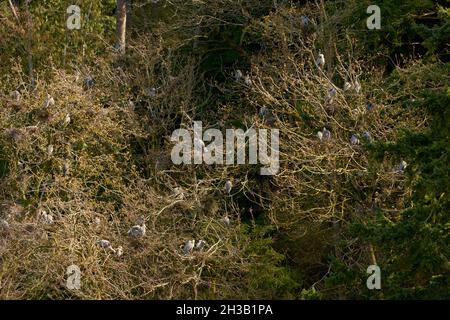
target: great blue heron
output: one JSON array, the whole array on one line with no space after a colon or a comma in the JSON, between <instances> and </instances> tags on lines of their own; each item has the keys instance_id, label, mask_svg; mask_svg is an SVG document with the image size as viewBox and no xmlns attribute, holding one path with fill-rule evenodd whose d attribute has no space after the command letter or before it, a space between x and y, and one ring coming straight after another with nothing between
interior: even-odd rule
<instances>
[{"instance_id":1,"label":"great blue heron","mask_svg":"<svg viewBox=\"0 0 450 320\"><path fill-rule=\"evenodd\" d=\"M321 53L320 52L315 62L316 66L320 68L323 68L325 64L325 59L323 54Z\"/></svg>"},{"instance_id":2,"label":"great blue heron","mask_svg":"<svg viewBox=\"0 0 450 320\"><path fill-rule=\"evenodd\" d=\"M363 134L363 136L368 142L372 142L372 138L370 133L367 131L366 130Z\"/></svg>"},{"instance_id":3,"label":"great blue heron","mask_svg":"<svg viewBox=\"0 0 450 320\"><path fill-rule=\"evenodd\" d=\"M48 145L47 149L47 153L50 157L53 153L54 151L54 147L51 143L50 145Z\"/></svg>"},{"instance_id":4,"label":"great blue heron","mask_svg":"<svg viewBox=\"0 0 450 320\"><path fill-rule=\"evenodd\" d=\"M250 77L247 75L244 77L244 81L245 85L249 86L252 85L252 81Z\"/></svg>"},{"instance_id":5,"label":"great blue heron","mask_svg":"<svg viewBox=\"0 0 450 320\"><path fill-rule=\"evenodd\" d=\"M238 69L238 70L235 71L234 76L234 77L236 81L240 81L240 80L243 76L243 75L242 71Z\"/></svg>"},{"instance_id":6,"label":"great blue heron","mask_svg":"<svg viewBox=\"0 0 450 320\"><path fill-rule=\"evenodd\" d=\"M120 246L116 249L116 253L117 257L121 257L123 254L123 248L124 247Z\"/></svg>"},{"instance_id":7,"label":"great blue heron","mask_svg":"<svg viewBox=\"0 0 450 320\"><path fill-rule=\"evenodd\" d=\"M50 106L55 104L54 98L50 96L51 95L47 93L47 94L44 104L43 109L44 107L44 109L49 107Z\"/></svg>"},{"instance_id":8,"label":"great blue heron","mask_svg":"<svg viewBox=\"0 0 450 320\"><path fill-rule=\"evenodd\" d=\"M323 138L323 133L320 131L317 132L317 136L319 139L320 140L324 139Z\"/></svg>"},{"instance_id":9,"label":"great blue heron","mask_svg":"<svg viewBox=\"0 0 450 320\"><path fill-rule=\"evenodd\" d=\"M231 222L228 216L224 216L221 220L222 223L226 226L230 226L231 224Z\"/></svg>"},{"instance_id":10,"label":"great blue heron","mask_svg":"<svg viewBox=\"0 0 450 320\"><path fill-rule=\"evenodd\" d=\"M113 248L111 244L108 240L100 240L96 242L99 247L103 249L108 250L114 253L116 252Z\"/></svg>"},{"instance_id":11,"label":"great blue heron","mask_svg":"<svg viewBox=\"0 0 450 320\"><path fill-rule=\"evenodd\" d=\"M195 240L188 240L185 244L183 249L183 253L186 255L190 253L194 247L195 243Z\"/></svg>"},{"instance_id":12,"label":"great blue heron","mask_svg":"<svg viewBox=\"0 0 450 320\"><path fill-rule=\"evenodd\" d=\"M46 211L42 210L40 214L40 217L43 223L48 224L53 224L54 220L53 221L53 217L52 215L47 213Z\"/></svg>"},{"instance_id":13,"label":"great blue heron","mask_svg":"<svg viewBox=\"0 0 450 320\"><path fill-rule=\"evenodd\" d=\"M71 118L69 113L67 113L63 121L63 124L66 125L67 125L71 122Z\"/></svg>"},{"instance_id":14,"label":"great blue heron","mask_svg":"<svg viewBox=\"0 0 450 320\"><path fill-rule=\"evenodd\" d=\"M323 140L329 140L331 137L331 133L328 129L327 130L325 126L322 131L322 134Z\"/></svg>"},{"instance_id":15,"label":"great blue heron","mask_svg":"<svg viewBox=\"0 0 450 320\"><path fill-rule=\"evenodd\" d=\"M268 115L269 111L269 110L266 106L262 106L259 111L259 115L264 118L265 117Z\"/></svg>"},{"instance_id":16,"label":"great blue heron","mask_svg":"<svg viewBox=\"0 0 450 320\"><path fill-rule=\"evenodd\" d=\"M309 22L310 24L310 20L307 16L303 15L300 17L301 25L304 27L308 26Z\"/></svg>"},{"instance_id":17,"label":"great blue heron","mask_svg":"<svg viewBox=\"0 0 450 320\"><path fill-rule=\"evenodd\" d=\"M227 180L225 184L225 192L228 194L230 194L232 189L232 182L229 180Z\"/></svg>"},{"instance_id":18,"label":"great blue heron","mask_svg":"<svg viewBox=\"0 0 450 320\"><path fill-rule=\"evenodd\" d=\"M396 167L395 171L399 173L404 172L405 168L406 170L407 165L408 165L406 161L402 160L401 160L400 164Z\"/></svg>"},{"instance_id":19,"label":"great blue heron","mask_svg":"<svg viewBox=\"0 0 450 320\"><path fill-rule=\"evenodd\" d=\"M146 230L145 220L142 218L141 217L137 224L133 226L129 229L128 234L133 237L138 238L145 236Z\"/></svg>"},{"instance_id":20,"label":"great blue heron","mask_svg":"<svg viewBox=\"0 0 450 320\"><path fill-rule=\"evenodd\" d=\"M360 142L357 136L353 134L354 135L352 135L350 140L351 144L356 145L358 145Z\"/></svg>"},{"instance_id":21,"label":"great blue heron","mask_svg":"<svg viewBox=\"0 0 450 320\"><path fill-rule=\"evenodd\" d=\"M87 76L84 80L83 82L83 86L85 90L92 88L95 82L95 81L91 76Z\"/></svg>"},{"instance_id":22,"label":"great blue heron","mask_svg":"<svg viewBox=\"0 0 450 320\"><path fill-rule=\"evenodd\" d=\"M206 242L203 240L199 240L195 246L195 249L199 251L204 250L202 249L206 246Z\"/></svg>"}]
</instances>

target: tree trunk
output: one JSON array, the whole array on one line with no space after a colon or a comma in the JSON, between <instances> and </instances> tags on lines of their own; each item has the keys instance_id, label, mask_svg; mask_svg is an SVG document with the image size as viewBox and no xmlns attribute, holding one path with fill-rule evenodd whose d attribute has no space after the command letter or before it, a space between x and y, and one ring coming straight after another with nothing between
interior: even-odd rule
<instances>
[{"instance_id":1,"label":"tree trunk","mask_svg":"<svg viewBox=\"0 0 450 320\"><path fill-rule=\"evenodd\" d=\"M125 53L126 37L126 22L127 18L126 9L126 0L117 0L117 39L116 48L118 52L122 54Z\"/></svg>"},{"instance_id":2,"label":"tree trunk","mask_svg":"<svg viewBox=\"0 0 450 320\"><path fill-rule=\"evenodd\" d=\"M26 23L27 33L26 48L28 65L29 77L30 85L33 92L35 88L34 68L33 65L32 42L33 37L32 30L32 20L31 13L29 9L29 2L32 0L25 0L25 4L27 19Z\"/></svg>"}]
</instances>

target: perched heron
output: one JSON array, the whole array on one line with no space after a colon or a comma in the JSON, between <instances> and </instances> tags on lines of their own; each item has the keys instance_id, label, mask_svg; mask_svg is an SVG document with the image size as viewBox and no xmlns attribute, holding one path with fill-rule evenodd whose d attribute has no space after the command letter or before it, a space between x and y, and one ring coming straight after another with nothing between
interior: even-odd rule
<instances>
[{"instance_id":1,"label":"perched heron","mask_svg":"<svg viewBox=\"0 0 450 320\"><path fill-rule=\"evenodd\" d=\"M41 210L40 216L41 220L46 224L53 224L54 220L53 222L53 216L51 214L47 214L47 212L43 210L42 212Z\"/></svg>"},{"instance_id":2,"label":"perched heron","mask_svg":"<svg viewBox=\"0 0 450 320\"><path fill-rule=\"evenodd\" d=\"M241 70L237 69L234 74L234 77L236 81L240 81L240 80L243 76L243 74Z\"/></svg>"},{"instance_id":3,"label":"perched heron","mask_svg":"<svg viewBox=\"0 0 450 320\"><path fill-rule=\"evenodd\" d=\"M316 66L320 68L323 68L325 64L325 59L323 54L321 53L319 53L318 57L315 62Z\"/></svg>"},{"instance_id":4,"label":"perched heron","mask_svg":"<svg viewBox=\"0 0 450 320\"><path fill-rule=\"evenodd\" d=\"M146 94L148 95L146 96L152 97L150 98L156 97L157 93L157 89L154 87L147 89Z\"/></svg>"},{"instance_id":5,"label":"perched heron","mask_svg":"<svg viewBox=\"0 0 450 320\"><path fill-rule=\"evenodd\" d=\"M67 113L63 121L63 124L66 125L67 125L71 122L71 118L69 113Z\"/></svg>"},{"instance_id":6,"label":"perched heron","mask_svg":"<svg viewBox=\"0 0 450 320\"><path fill-rule=\"evenodd\" d=\"M226 216L222 218L221 221L224 225L229 226L231 225L231 222L228 216Z\"/></svg>"},{"instance_id":7,"label":"perched heron","mask_svg":"<svg viewBox=\"0 0 450 320\"><path fill-rule=\"evenodd\" d=\"M87 76L84 80L83 82L83 86L85 90L89 89L93 87L95 83L95 81L91 76Z\"/></svg>"},{"instance_id":8,"label":"perched heron","mask_svg":"<svg viewBox=\"0 0 450 320\"><path fill-rule=\"evenodd\" d=\"M111 244L108 240L100 240L96 242L100 247L101 248L107 250L108 250L115 253L116 252L113 248Z\"/></svg>"},{"instance_id":9,"label":"perched heron","mask_svg":"<svg viewBox=\"0 0 450 320\"><path fill-rule=\"evenodd\" d=\"M47 149L47 153L50 157L53 153L54 151L54 147L51 143L50 145L48 145Z\"/></svg>"},{"instance_id":10,"label":"perched heron","mask_svg":"<svg viewBox=\"0 0 450 320\"><path fill-rule=\"evenodd\" d=\"M320 131L317 132L317 136L319 139L320 140L324 139L323 138L323 133Z\"/></svg>"},{"instance_id":11,"label":"perched heron","mask_svg":"<svg viewBox=\"0 0 450 320\"><path fill-rule=\"evenodd\" d=\"M245 85L250 86L252 85L252 81L250 77L247 75L244 77L244 81Z\"/></svg>"},{"instance_id":12,"label":"perched heron","mask_svg":"<svg viewBox=\"0 0 450 320\"><path fill-rule=\"evenodd\" d=\"M307 16L303 15L300 18L301 25L304 27L308 26L310 22L310 20Z\"/></svg>"},{"instance_id":13,"label":"perched heron","mask_svg":"<svg viewBox=\"0 0 450 320\"><path fill-rule=\"evenodd\" d=\"M367 131L366 130L363 134L363 137L370 142L372 142L372 138L370 133Z\"/></svg>"},{"instance_id":14,"label":"perched heron","mask_svg":"<svg viewBox=\"0 0 450 320\"><path fill-rule=\"evenodd\" d=\"M357 79L354 84L354 88L357 93L358 93L360 92L362 87L361 86L361 85Z\"/></svg>"},{"instance_id":15,"label":"perched heron","mask_svg":"<svg viewBox=\"0 0 450 320\"><path fill-rule=\"evenodd\" d=\"M123 254L123 248L124 247L120 246L116 249L116 253L117 257L121 257Z\"/></svg>"},{"instance_id":16,"label":"perched heron","mask_svg":"<svg viewBox=\"0 0 450 320\"><path fill-rule=\"evenodd\" d=\"M331 103L336 95L337 93L336 89L333 87L329 89L328 88L326 100L327 103Z\"/></svg>"},{"instance_id":17,"label":"perched heron","mask_svg":"<svg viewBox=\"0 0 450 320\"><path fill-rule=\"evenodd\" d=\"M322 136L324 140L329 140L331 137L331 132L327 129L324 127L322 131Z\"/></svg>"},{"instance_id":18,"label":"perched heron","mask_svg":"<svg viewBox=\"0 0 450 320\"><path fill-rule=\"evenodd\" d=\"M183 249L183 253L186 255L190 253L193 249L195 244L195 240L188 240L185 244Z\"/></svg>"},{"instance_id":19,"label":"perched heron","mask_svg":"<svg viewBox=\"0 0 450 320\"><path fill-rule=\"evenodd\" d=\"M269 110L266 106L262 106L259 111L259 115L263 118L264 118L269 114Z\"/></svg>"},{"instance_id":20,"label":"perched heron","mask_svg":"<svg viewBox=\"0 0 450 320\"><path fill-rule=\"evenodd\" d=\"M145 220L142 217L139 222L138 220L138 224L133 226L129 229L128 234L129 235L133 237L138 238L145 236L146 230Z\"/></svg>"},{"instance_id":21,"label":"perched heron","mask_svg":"<svg viewBox=\"0 0 450 320\"><path fill-rule=\"evenodd\" d=\"M44 109L49 107L50 106L55 104L54 98L50 96L51 95L47 93L47 94L44 104L43 109L44 107Z\"/></svg>"},{"instance_id":22,"label":"perched heron","mask_svg":"<svg viewBox=\"0 0 450 320\"><path fill-rule=\"evenodd\" d=\"M229 180L227 180L225 184L225 192L228 194L230 194L232 189L232 182Z\"/></svg>"},{"instance_id":23,"label":"perched heron","mask_svg":"<svg viewBox=\"0 0 450 320\"><path fill-rule=\"evenodd\" d=\"M351 137L350 141L352 145L358 145L360 142L357 136L353 134Z\"/></svg>"},{"instance_id":24,"label":"perched heron","mask_svg":"<svg viewBox=\"0 0 450 320\"><path fill-rule=\"evenodd\" d=\"M401 160L400 164L397 166L396 171L396 172L400 172L399 173L404 171L406 169L407 165L408 165L406 161L402 160Z\"/></svg>"},{"instance_id":25,"label":"perched heron","mask_svg":"<svg viewBox=\"0 0 450 320\"><path fill-rule=\"evenodd\" d=\"M202 249L206 246L206 242L203 240L199 240L195 246L195 249L199 251L204 250Z\"/></svg>"},{"instance_id":26,"label":"perched heron","mask_svg":"<svg viewBox=\"0 0 450 320\"><path fill-rule=\"evenodd\" d=\"M176 187L172 189L171 195L174 197L183 197L183 189L180 187Z\"/></svg>"}]
</instances>

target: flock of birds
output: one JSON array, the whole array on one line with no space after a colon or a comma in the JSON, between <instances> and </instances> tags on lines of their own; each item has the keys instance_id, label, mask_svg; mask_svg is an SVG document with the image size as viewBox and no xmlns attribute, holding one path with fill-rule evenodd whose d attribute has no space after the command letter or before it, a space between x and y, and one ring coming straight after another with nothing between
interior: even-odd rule
<instances>
[{"instance_id":1,"label":"flock of birds","mask_svg":"<svg viewBox=\"0 0 450 320\"><path fill-rule=\"evenodd\" d=\"M137 239L143 238L146 234L146 227L145 220L142 216L127 232L130 237ZM202 251L207 245L206 241L193 239L185 242L181 252L186 256L194 251ZM6 130L6 134L15 141L20 140L24 132L35 132L38 128L35 126L30 126L23 129L12 128ZM110 241L103 239L96 242L99 247L120 257L124 254L122 245L114 249ZM259 111L260 116L264 119L267 124L274 124L275 118L269 109L264 105ZM242 81L247 86L252 85L252 80L248 74L244 75L241 70L236 70L234 74L234 79L238 82ZM345 81L343 88L344 91L353 90L358 93L361 91L361 85L357 80L352 83ZM54 220L52 215L41 209L39 215L39 219L45 224L53 224ZM322 130L317 132L317 136L320 141L326 141L331 139L331 132L324 126ZM318 68L323 69L325 65L325 56L320 52L314 63ZM44 102L43 109L47 109L51 106L55 105L55 100L51 95L47 94ZM326 102L331 103L338 92L333 86L327 93ZM91 88L95 83L93 77L88 77L83 81L83 86L86 90ZM403 159L398 166L394 168L394 172L403 172L408 165ZM21 100L21 95L19 91L15 90L9 95L12 100L17 102ZM231 181L227 180L224 187L225 193L230 196L233 186ZM3 219L0 222L0 232L4 232L10 228L9 223ZM146 90L147 97L156 97L158 88L153 87ZM360 144L360 139L355 133L350 138L350 144L355 145ZM226 226L231 226L231 220L226 214L220 221ZM69 113L67 113L61 123L66 126L72 121ZM372 138L369 132L365 131L362 136L369 142L372 142ZM198 137L193 137L199 141L195 144L206 150L204 142ZM308 17L302 16L301 21L302 25L307 26L310 22ZM69 171L69 165L67 161L62 170L64 175L68 175ZM50 157L54 151L54 146L50 144L47 148L47 153ZM372 110L376 107L371 103L367 103L367 110ZM97 222L95 223L100 224L99 217Z\"/></svg>"},{"instance_id":2,"label":"flock of birds","mask_svg":"<svg viewBox=\"0 0 450 320\"><path fill-rule=\"evenodd\" d=\"M357 79L352 83L347 81L344 83L343 90L346 91L353 90L357 93L361 92L362 87L359 81ZM317 132L317 136L320 141L325 141L331 139L331 132L324 126L323 129ZM323 69L325 65L325 57L323 53L319 53L315 61L315 65L320 69ZM328 89L326 100L327 103L331 103L336 95L337 91L335 87L331 87L333 88ZM400 164L392 170L397 173L403 173L407 166L407 163L403 160L401 160ZM350 143L353 145L360 145L360 140L357 134L352 134L350 138ZM363 138L370 143L373 142L372 136L368 131L364 131L362 135ZM366 106L368 111L372 111L375 107L374 103L368 102Z\"/></svg>"},{"instance_id":3,"label":"flock of birds","mask_svg":"<svg viewBox=\"0 0 450 320\"><path fill-rule=\"evenodd\" d=\"M193 239L191 240L187 240L184 244L182 250L183 255L188 255L194 251L201 252L207 246L207 242L203 239L197 240ZM144 217L140 217L136 223L129 229L127 233L131 238L135 239L139 239L143 238L146 234L146 226ZM95 242L102 249L106 251L116 255L119 257L123 255L123 247L119 246L115 250L109 240L102 239ZM231 181L227 180L224 187L225 193L230 197L233 186ZM227 227L231 226L231 222L229 217L226 215L219 220ZM49 223L53 223L53 218L51 218L51 222L48 222L47 217L42 216L43 212L47 215L44 210L41 214L41 218ZM101 222L98 220L97 224Z\"/></svg>"}]
</instances>

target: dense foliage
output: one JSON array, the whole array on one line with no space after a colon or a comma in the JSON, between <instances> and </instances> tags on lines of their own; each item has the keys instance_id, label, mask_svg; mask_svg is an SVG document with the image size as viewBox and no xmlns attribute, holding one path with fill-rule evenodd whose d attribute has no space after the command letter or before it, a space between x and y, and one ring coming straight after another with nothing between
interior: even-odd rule
<instances>
[{"instance_id":1,"label":"dense foliage","mask_svg":"<svg viewBox=\"0 0 450 320\"><path fill-rule=\"evenodd\" d=\"M450 258L449 59L450 11L445 1L403 0L376 0L381 10L381 30L366 29L368 1L274 1L270 0L128 1L127 48L123 56L115 50L115 0L85 1L12 1L18 15L16 19L7 0L0 4L0 261L0 299L28 298L131 299L450 299ZM176 166L170 161L172 130L192 127L192 120L201 120L207 128L280 128L280 171L275 176L259 176L259 165L208 166L204 164ZM83 274L81 291L66 289L66 268L72 264L79 266ZM373 263L381 267L382 290L368 290L366 268ZM70 30L65 26L70 3L81 7L82 29ZM126 232L142 215L149 229L143 239L132 239ZM206 240L206 250L183 255L183 246L188 239ZM112 254L96 245L99 239L108 239L114 248L123 247L123 255ZM330 142L318 140L317 131L325 127L331 131ZM320 51L327 58L323 71L313 64ZM343 90L344 83L360 81L361 90ZM252 80L249 84L235 79L237 69ZM222 191L228 178L234 182L231 196ZM262 105L270 110L271 122L259 115ZM54 223L42 223L42 211L52 214ZM55 98L55 104L43 107L47 94ZM360 144L349 143L353 133L359 137ZM330 88L338 89L332 100L328 95ZM408 165L401 170L396 169L402 160ZM223 217L230 217L231 225L223 224Z\"/></svg>"}]
</instances>

